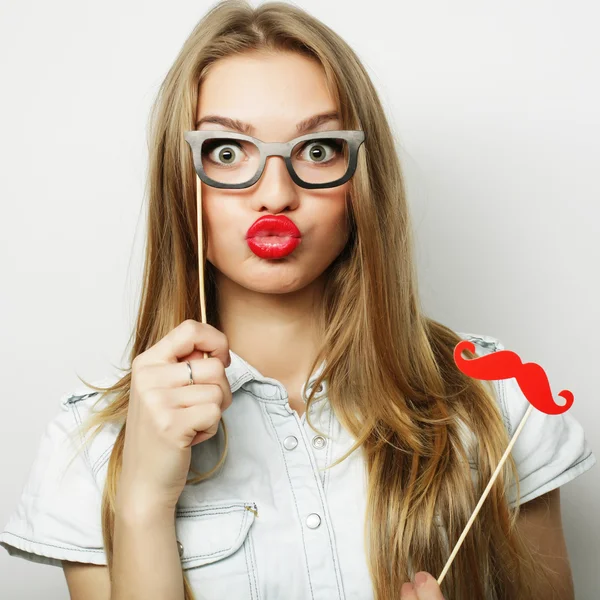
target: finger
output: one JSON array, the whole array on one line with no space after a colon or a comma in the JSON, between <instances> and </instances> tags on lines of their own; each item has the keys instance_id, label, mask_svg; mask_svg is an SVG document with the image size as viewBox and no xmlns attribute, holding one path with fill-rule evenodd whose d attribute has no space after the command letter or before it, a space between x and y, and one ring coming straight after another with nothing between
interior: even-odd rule
<instances>
[{"instance_id":1,"label":"finger","mask_svg":"<svg viewBox=\"0 0 600 600\"><path fill-rule=\"evenodd\" d=\"M204 433L203 439L211 437L217 433L222 414L220 409L216 403L208 403L203 406L192 406L176 412L175 419L184 435L190 442L197 438L199 433Z\"/></svg>"},{"instance_id":2,"label":"finger","mask_svg":"<svg viewBox=\"0 0 600 600\"><path fill-rule=\"evenodd\" d=\"M178 389L184 387L194 388L194 385L189 385L190 375L190 370L185 362L150 365L141 368L142 374L136 383L136 390L141 391L158 388L164 389L169 388ZM225 368L218 358L211 357L206 359L201 358L189 361L194 384L207 384L211 383L220 386L225 397L231 396L231 389L226 375Z\"/></svg>"},{"instance_id":3,"label":"finger","mask_svg":"<svg viewBox=\"0 0 600 600\"><path fill-rule=\"evenodd\" d=\"M402 586L400 590L400 600L419 600L417 595L414 587L412 583L406 581Z\"/></svg>"},{"instance_id":4,"label":"finger","mask_svg":"<svg viewBox=\"0 0 600 600\"><path fill-rule=\"evenodd\" d=\"M415 576L415 586L418 600L444 600L441 590L435 578L430 574L426 572L418 572Z\"/></svg>"},{"instance_id":5,"label":"finger","mask_svg":"<svg viewBox=\"0 0 600 600\"><path fill-rule=\"evenodd\" d=\"M204 359L204 351L194 349L190 354L178 360L183 361L187 360L190 361L193 359ZM230 366L232 362L230 352L228 355L228 360L225 366L228 367Z\"/></svg>"},{"instance_id":6,"label":"finger","mask_svg":"<svg viewBox=\"0 0 600 600\"><path fill-rule=\"evenodd\" d=\"M181 392L181 390L198 390L200 386L207 386L219 389L221 398L220 403L221 410L225 410L232 404L232 395L231 388L222 364L218 358L208 358L191 361L190 362L194 384L189 386L189 379L185 386L176 388L177 390L175 397L181 397L184 401L191 397L191 404L187 404L188 406L194 403L194 394L192 391L186 392ZM189 370L186 364L186 371L189 377Z\"/></svg>"},{"instance_id":7,"label":"finger","mask_svg":"<svg viewBox=\"0 0 600 600\"><path fill-rule=\"evenodd\" d=\"M198 385L186 386L170 390L170 406L174 408L186 408L211 402L217 404L223 412L232 405L232 392L227 382L225 391L222 384L204 384Z\"/></svg>"},{"instance_id":8,"label":"finger","mask_svg":"<svg viewBox=\"0 0 600 600\"><path fill-rule=\"evenodd\" d=\"M186 386L169 391L169 395L168 408L183 409L195 406L198 406L209 403L213 403L223 410L222 405L224 402L224 396L221 387L215 384L204 384L198 385Z\"/></svg>"},{"instance_id":9,"label":"finger","mask_svg":"<svg viewBox=\"0 0 600 600\"><path fill-rule=\"evenodd\" d=\"M204 383L197 385L187 385L182 387L162 390L160 396L161 404L167 408L172 409L184 409L209 403L213 403L217 405L221 411L225 411L232 403L232 395L231 390L228 385L225 393L223 391L223 385Z\"/></svg>"},{"instance_id":10,"label":"finger","mask_svg":"<svg viewBox=\"0 0 600 600\"><path fill-rule=\"evenodd\" d=\"M224 365L229 365L230 361L228 342L225 334L208 324L198 322L192 319L187 319L168 333L154 345L139 356L138 364L176 363L178 359L186 357L195 350L206 352L212 357L219 358Z\"/></svg>"}]
</instances>

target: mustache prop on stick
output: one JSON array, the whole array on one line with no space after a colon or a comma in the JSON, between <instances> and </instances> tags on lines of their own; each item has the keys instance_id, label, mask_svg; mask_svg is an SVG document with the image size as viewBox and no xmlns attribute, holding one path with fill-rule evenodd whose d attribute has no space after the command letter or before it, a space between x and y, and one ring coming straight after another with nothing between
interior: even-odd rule
<instances>
[{"instance_id":1,"label":"mustache prop on stick","mask_svg":"<svg viewBox=\"0 0 600 600\"><path fill-rule=\"evenodd\" d=\"M517 428L509 444L452 552L437 581L440 586L442 582L500 471L534 407L542 412L551 415L563 414L573 405L574 395L568 390L563 390L557 394L567 401L564 405L558 405L553 398L547 376L542 367L535 363L523 363L520 358L515 352L508 350L501 350L473 359L466 359L462 357L462 351L466 349L475 354L475 347L473 343L467 340L463 340L454 347L454 360L459 369L469 377L485 380L505 379L515 377L521 390L529 401L530 405Z\"/></svg>"}]
</instances>

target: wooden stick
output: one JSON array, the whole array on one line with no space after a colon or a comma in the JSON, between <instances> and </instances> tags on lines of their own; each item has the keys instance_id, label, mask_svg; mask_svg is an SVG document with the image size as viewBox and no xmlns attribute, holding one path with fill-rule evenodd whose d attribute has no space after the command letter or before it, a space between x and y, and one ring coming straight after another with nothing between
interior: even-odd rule
<instances>
[{"instance_id":1,"label":"wooden stick","mask_svg":"<svg viewBox=\"0 0 600 600\"><path fill-rule=\"evenodd\" d=\"M470 518L452 552L442 572L436 581L440 586L444 578L461 546L489 492L509 454L534 407L530 403L529 407L521 421L500 461Z\"/></svg>"},{"instance_id":2,"label":"wooden stick","mask_svg":"<svg viewBox=\"0 0 600 600\"><path fill-rule=\"evenodd\" d=\"M199 289L201 309L201 323L207 323L206 310L204 278L203 240L202 215L201 181L198 175L196 173L196 196L197 208L198 252L199 278ZM208 358L208 352L203 352L203 358Z\"/></svg>"}]
</instances>

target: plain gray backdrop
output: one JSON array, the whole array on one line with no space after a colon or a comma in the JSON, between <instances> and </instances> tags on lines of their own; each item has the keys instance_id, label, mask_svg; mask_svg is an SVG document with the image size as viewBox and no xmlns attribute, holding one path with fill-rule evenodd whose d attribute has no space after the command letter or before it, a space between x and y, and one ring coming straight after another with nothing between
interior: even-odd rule
<instances>
[{"instance_id":1,"label":"plain gray backdrop","mask_svg":"<svg viewBox=\"0 0 600 600\"><path fill-rule=\"evenodd\" d=\"M421 291L428 314L456 330L495 336L524 359L543 365L553 390L570 389L576 398L571 413L583 423L594 453L599 453L600 284L600 87L598 76L600 8L596 2L444 0L372 0L366 4L344 0L303 0L296 2L342 35L364 62L382 98L397 139L414 220ZM146 120L157 89L188 34L212 3L201 1L13 1L0 3L1 254L2 384L0 527L16 505L47 421L57 413L59 397L79 385L76 373L89 380L101 379L124 361L139 292L144 224L142 200L146 159ZM599 595L600 471L595 467L562 488L564 526L579 600L593 600ZM10 599L66 599L68 594L62 570L9 557L3 548L0 554L0 597Z\"/></svg>"}]
</instances>

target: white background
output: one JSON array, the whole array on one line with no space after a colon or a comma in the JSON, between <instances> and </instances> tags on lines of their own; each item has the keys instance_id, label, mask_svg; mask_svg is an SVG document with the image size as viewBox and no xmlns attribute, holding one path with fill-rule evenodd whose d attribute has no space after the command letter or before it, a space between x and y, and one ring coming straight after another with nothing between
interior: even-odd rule
<instances>
[{"instance_id":1,"label":"white background","mask_svg":"<svg viewBox=\"0 0 600 600\"><path fill-rule=\"evenodd\" d=\"M343 0L297 2L343 36L361 57L381 95L401 151L416 233L421 290L428 314L458 331L493 335L523 358L543 365L553 390L570 389L576 397L571 413L583 423L593 450L598 454L600 305L600 86L598 80L600 11L597 2L424 0L369 1L368 8ZM139 290L144 220L141 210L146 158L146 119L157 89L184 41L211 3L200 1L95 2L16 0L0 3L1 267L2 385L0 527L16 504L46 423L58 411L58 397L79 385L76 373L89 380L102 378L123 362ZM564 525L579 600L598 598L598 558L600 554L599 473L596 467L562 488ZM0 552L0 595L5 598L68 598L62 570L13 558Z\"/></svg>"}]
</instances>

